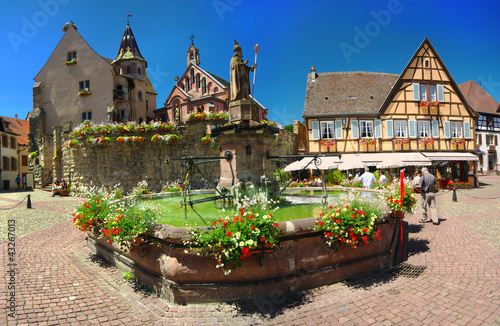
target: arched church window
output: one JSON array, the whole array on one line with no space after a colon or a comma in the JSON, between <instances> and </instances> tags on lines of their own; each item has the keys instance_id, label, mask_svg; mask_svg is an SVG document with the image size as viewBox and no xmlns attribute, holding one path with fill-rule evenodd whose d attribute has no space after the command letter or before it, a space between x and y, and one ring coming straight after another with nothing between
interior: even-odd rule
<instances>
[{"instance_id":1,"label":"arched church window","mask_svg":"<svg viewBox=\"0 0 500 326\"><path fill-rule=\"evenodd\" d=\"M205 94L207 91L206 79L204 76L201 83L202 92L201 90L202 94Z\"/></svg>"}]
</instances>

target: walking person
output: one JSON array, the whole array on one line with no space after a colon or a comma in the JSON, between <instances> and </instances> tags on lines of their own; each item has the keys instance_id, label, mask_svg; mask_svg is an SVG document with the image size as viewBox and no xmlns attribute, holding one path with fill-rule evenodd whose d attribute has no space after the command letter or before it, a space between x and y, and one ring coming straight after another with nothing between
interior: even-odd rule
<instances>
[{"instance_id":1,"label":"walking person","mask_svg":"<svg viewBox=\"0 0 500 326\"><path fill-rule=\"evenodd\" d=\"M429 173L427 168L423 167L422 170L422 176L420 177L419 184L422 196L421 201L421 216L420 223L426 223L428 218L428 205L430 209L431 218L434 225L439 225L439 220L436 207L435 200L435 189L436 179L433 175Z\"/></svg>"},{"instance_id":2,"label":"walking person","mask_svg":"<svg viewBox=\"0 0 500 326\"><path fill-rule=\"evenodd\" d=\"M17 175L16 180L17 185L17 189L20 189L20 177L21 176Z\"/></svg>"},{"instance_id":3,"label":"walking person","mask_svg":"<svg viewBox=\"0 0 500 326\"><path fill-rule=\"evenodd\" d=\"M27 189L27 184L26 175L23 175L22 180L22 187L23 189Z\"/></svg>"},{"instance_id":4,"label":"walking person","mask_svg":"<svg viewBox=\"0 0 500 326\"><path fill-rule=\"evenodd\" d=\"M359 180L363 185L366 188L371 189L374 183L375 184L376 183L376 179L373 174L369 171L369 167L365 167L365 173L363 173L359 179Z\"/></svg>"}]
</instances>

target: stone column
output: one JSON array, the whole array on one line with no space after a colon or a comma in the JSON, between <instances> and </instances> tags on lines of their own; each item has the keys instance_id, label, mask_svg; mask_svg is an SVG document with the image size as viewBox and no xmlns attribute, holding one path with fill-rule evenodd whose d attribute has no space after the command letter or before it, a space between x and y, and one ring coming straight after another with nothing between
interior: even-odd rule
<instances>
[{"instance_id":1,"label":"stone column","mask_svg":"<svg viewBox=\"0 0 500 326\"><path fill-rule=\"evenodd\" d=\"M226 160L221 160L221 173L219 185L223 187L231 188L233 180L232 177L231 166L235 177L234 182L235 186L241 183L247 184L249 181L256 186L260 187L264 186L264 181L267 179L271 184L273 188L277 183L272 174L275 167L274 163L265 157L268 150L271 154L274 135L268 126L246 127L241 127L231 130L227 130L218 135L221 145L222 152L229 150L233 153L233 158L230 165Z\"/></svg>"},{"instance_id":2,"label":"stone column","mask_svg":"<svg viewBox=\"0 0 500 326\"><path fill-rule=\"evenodd\" d=\"M61 163L62 157L62 145L61 143L62 139L61 135L62 131L62 126L53 126L53 144L54 148L53 165L53 178L58 178L59 180L62 176L62 167Z\"/></svg>"}]
</instances>

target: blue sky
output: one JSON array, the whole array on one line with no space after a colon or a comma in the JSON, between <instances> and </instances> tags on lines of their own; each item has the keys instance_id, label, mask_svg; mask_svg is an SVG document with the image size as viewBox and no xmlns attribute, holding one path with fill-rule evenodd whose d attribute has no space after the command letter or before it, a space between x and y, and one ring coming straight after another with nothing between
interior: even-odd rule
<instances>
[{"instance_id":1,"label":"blue sky","mask_svg":"<svg viewBox=\"0 0 500 326\"><path fill-rule=\"evenodd\" d=\"M400 73L423 40L428 37L458 84L470 80L480 81L487 92L500 102L500 21L498 17L500 3L496 1L366 0L346 1L319 0L315 1L209 0L143 2L124 0L120 1L32 0L4 2L0 13L1 57L3 65L0 81L0 115L24 118L32 108L32 94L33 78L43 66L63 35L62 28L66 22L73 21L83 37L96 52L104 57L115 58L126 24L126 15L131 13L130 23L142 54L148 61L148 72L157 92L157 107L161 107L174 85L174 77L183 73L186 66L186 52L190 43L189 36L195 34L195 45L199 48L202 68L229 80L229 61L232 55L233 39L237 39L242 47L245 58L254 61L254 45L258 43L260 47L256 77L255 96L265 106L269 108L269 119L289 125L294 119L302 120L307 75L313 65L318 72L347 71L367 71Z\"/></svg>"}]
</instances>

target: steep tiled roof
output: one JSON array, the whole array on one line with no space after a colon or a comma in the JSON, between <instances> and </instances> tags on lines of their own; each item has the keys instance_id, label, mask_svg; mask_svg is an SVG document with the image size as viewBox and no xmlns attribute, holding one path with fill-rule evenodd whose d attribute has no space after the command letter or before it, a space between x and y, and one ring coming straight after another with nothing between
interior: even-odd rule
<instances>
[{"instance_id":1,"label":"steep tiled roof","mask_svg":"<svg viewBox=\"0 0 500 326\"><path fill-rule=\"evenodd\" d=\"M498 113L500 109L500 105L498 101L497 101L480 86L472 80L466 82L459 85L461 91L465 97L467 101L472 107L475 111L483 113Z\"/></svg>"},{"instance_id":2,"label":"steep tiled roof","mask_svg":"<svg viewBox=\"0 0 500 326\"><path fill-rule=\"evenodd\" d=\"M0 116L4 121L5 122L7 122L9 126L8 130L14 133L18 134L18 142L19 144L28 145L29 122L30 121L13 118L2 116Z\"/></svg>"},{"instance_id":3,"label":"steep tiled roof","mask_svg":"<svg viewBox=\"0 0 500 326\"><path fill-rule=\"evenodd\" d=\"M147 61L143 57L140 52L134 36L130 27L129 23L127 21L127 25L120 45L119 52L113 63L120 60L135 59L141 60L145 62Z\"/></svg>"},{"instance_id":4,"label":"steep tiled roof","mask_svg":"<svg viewBox=\"0 0 500 326\"><path fill-rule=\"evenodd\" d=\"M377 113L397 79L399 75L393 74L370 72L332 72L330 73L316 73L315 81L311 80L312 75L308 74L306 93L303 116L323 115L332 114L343 114L367 112Z\"/></svg>"}]
</instances>

